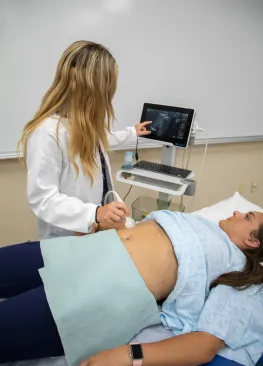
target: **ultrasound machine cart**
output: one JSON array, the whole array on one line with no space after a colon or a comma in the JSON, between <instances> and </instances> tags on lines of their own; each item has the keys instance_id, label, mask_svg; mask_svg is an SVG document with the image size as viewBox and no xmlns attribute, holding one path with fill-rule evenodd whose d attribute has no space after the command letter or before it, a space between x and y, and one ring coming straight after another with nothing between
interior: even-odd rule
<instances>
[{"instance_id":1,"label":"ultrasound machine cart","mask_svg":"<svg viewBox=\"0 0 263 366\"><path fill-rule=\"evenodd\" d=\"M161 164L175 167L176 147L187 148L189 143L195 113L193 109L189 109L174 107L145 103L142 114L141 121L152 120L153 122L149 128L154 129L157 124L164 126L166 124L166 135L162 135L157 137L152 135L147 136L147 140L155 140L162 145L162 153ZM193 179L195 174L192 172L185 178L180 177L147 170L139 169L133 166L130 170L123 167L116 173L116 177L117 181L131 185L137 186L159 192L159 197L157 201L157 205L158 209L172 209L171 196L179 196L186 195L193 196L195 192L195 182ZM177 124L177 134L174 138L168 129L175 124ZM153 113L155 113L156 118L153 120ZM140 138L140 140L146 140L146 138ZM181 211L184 209L178 209Z\"/></svg>"}]
</instances>

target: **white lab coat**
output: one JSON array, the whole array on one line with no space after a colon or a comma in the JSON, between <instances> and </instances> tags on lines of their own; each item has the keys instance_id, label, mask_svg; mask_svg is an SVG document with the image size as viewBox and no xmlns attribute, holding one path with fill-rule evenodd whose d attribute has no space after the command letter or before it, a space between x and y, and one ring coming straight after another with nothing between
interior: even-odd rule
<instances>
[{"instance_id":1,"label":"white lab coat","mask_svg":"<svg viewBox=\"0 0 263 366\"><path fill-rule=\"evenodd\" d=\"M95 221L95 214L97 206L101 204L103 189L103 180L101 168L96 172L92 186L89 178L83 171L80 161L76 158L79 168L79 174L76 179L76 171L69 159L68 149L69 143L69 132L67 128L60 123L58 131L58 143L57 140L57 129L58 117L54 116L45 120L32 134L29 138L27 148L27 168L28 172L27 181L27 190L28 200L31 208L37 217L38 221L38 234L40 240L53 237L64 236L69 236L76 232L88 233L92 229L92 225ZM109 135L109 142L112 148L127 142L136 138L136 131L134 127L129 127L124 130L113 133ZM108 154L105 154L105 159L109 168L109 161ZM98 164L101 167L99 153L97 156Z\"/></svg>"}]
</instances>

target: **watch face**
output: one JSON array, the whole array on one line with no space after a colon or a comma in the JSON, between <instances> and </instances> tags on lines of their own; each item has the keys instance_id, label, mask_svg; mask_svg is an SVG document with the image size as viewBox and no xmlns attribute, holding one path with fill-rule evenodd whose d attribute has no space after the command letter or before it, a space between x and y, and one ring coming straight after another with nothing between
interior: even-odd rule
<instances>
[{"instance_id":1,"label":"watch face","mask_svg":"<svg viewBox=\"0 0 263 366\"><path fill-rule=\"evenodd\" d=\"M141 344L134 344L132 345L131 346L131 358L134 360L141 360L143 359L143 355L142 348Z\"/></svg>"}]
</instances>

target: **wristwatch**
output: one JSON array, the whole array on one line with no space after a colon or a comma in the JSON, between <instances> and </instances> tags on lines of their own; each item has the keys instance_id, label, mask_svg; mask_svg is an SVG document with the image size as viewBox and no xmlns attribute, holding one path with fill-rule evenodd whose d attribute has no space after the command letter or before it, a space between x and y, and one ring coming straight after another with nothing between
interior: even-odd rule
<instances>
[{"instance_id":1,"label":"wristwatch","mask_svg":"<svg viewBox=\"0 0 263 366\"><path fill-rule=\"evenodd\" d=\"M138 343L131 343L130 346L130 357L132 361L132 365L135 366L141 366L143 361L143 354L142 345Z\"/></svg>"}]
</instances>

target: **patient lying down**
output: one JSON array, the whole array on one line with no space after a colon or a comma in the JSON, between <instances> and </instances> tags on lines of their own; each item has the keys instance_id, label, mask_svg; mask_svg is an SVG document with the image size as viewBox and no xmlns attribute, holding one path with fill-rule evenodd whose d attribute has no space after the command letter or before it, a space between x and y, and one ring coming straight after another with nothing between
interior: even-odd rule
<instances>
[{"instance_id":1,"label":"patient lying down","mask_svg":"<svg viewBox=\"0 0 263 366\"><path fill-rule=\"evenodd\" d=\"M263 214L255 212L244 214L235 212L231 218L221 221L218 226L209 221L193 215L158 211L150 214L145 221L130 229L118 229L117 235L138 272L150 295L157 300L164 300L160 316L160 320L166 328L172 330L174 337L156 343L142 344L143 358L142 366L189 365L198 365L212 361L217 353L245 365L255 365L263 352L263 323L262 319L263 303L263 269L260 264L263 260ZM28 338L28 344L23 340L23 350L21 350L18 327L27 326L29 332L32 327L28 323L23 325L23 312L28 311L21 306L18 314L8 313L8 302L12 300L12 309L16 308L14 301L19 307L19 295L0 304L0 334L8 333L8 341L12 343L12 352L1 337L0 363L25 359L58 356L67 353L68 346L52 296L48 289L50 285L46 280L43 271L42 279L44 283L49 304L43 313L39 313L40 317L50 317L49 306L56 322L49 322L49 329L42 329L40 324L37 333ZM82 355L78 355L83 366L131 366L130 349L124 336L123 342L116 341L115 347L90 356L85 362ZM12 257L5 255L11 247L0 249L0 267L2 258L9 258L10 263L4 265L15 270L12 262L17 253L22 259L23 245L28 254L28 243L13 247ZM89 240L84 250L89 250L99 239L99 233L80 238L70 238L70 244L78 248L78 241ZM68 238L61 238L41 243L42 254L44 258L50 250L56 247L56 241L65 242L65 251ZM8 297L7 288L0 275L0 297ZM43 295L41 302L47 302L40 277L35 285ZM101 260L110 263L113 259L109 253L105 259L101 252ZM112 330L111 339L120 331L120 324ZM40 251L39 243L34 243L31 250ZM87 303L88 315L92 316L91 304ZM114 291L119 292L123 289L114 283ZM71 313L68 320L73 319L80 314ZM37 301L32 305L40 308L44 306ZM110 248L114 244L109 241L106 245ZM21 317L14 325L14 317ZM50 348L50 337L55 340ZM136 299L136 290L130 297ZM157 324L153 320L145 325ZM37 346L32 347L32 338ZM138 331L146 327L143 323ZM35 273L40 268L36 264ZM25 290L33 290L32 285ZM112 231L105 231L109 236ZM101 339L105 335L102 330ZM66 359L71 360L71 355Z\"/></svg>"}]
</instances>

